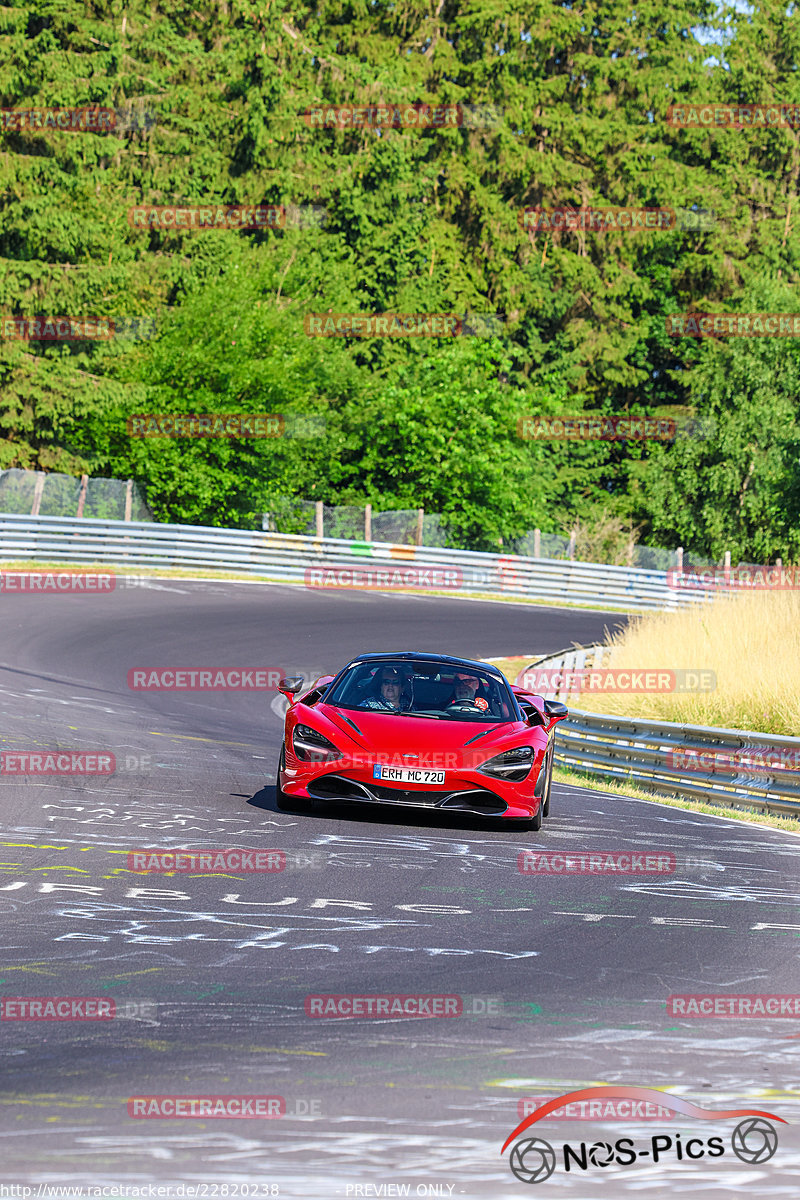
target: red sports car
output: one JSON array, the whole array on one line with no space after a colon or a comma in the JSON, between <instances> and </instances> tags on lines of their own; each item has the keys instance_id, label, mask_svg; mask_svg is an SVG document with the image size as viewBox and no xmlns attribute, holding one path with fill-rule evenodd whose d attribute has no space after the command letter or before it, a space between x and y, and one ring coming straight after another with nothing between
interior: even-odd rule
<instances>
[{"instance_id":1,"label":"red sports car","mask_svg":"<svg viewBox=\"0 0 800 1200\"><path fill-rule=\"evenodd\" d=\"M363 654L346 665L336 676L322 677L301 698L302 677L282 679L278 688L289 700L276 786L278 807L290 809L309 800L402 805L529 821L535 831L549 813L555 726L569 714L564 704L545 700L507 682L500 670L484 662L414 651Z\"/></svg>"}]
</instances>

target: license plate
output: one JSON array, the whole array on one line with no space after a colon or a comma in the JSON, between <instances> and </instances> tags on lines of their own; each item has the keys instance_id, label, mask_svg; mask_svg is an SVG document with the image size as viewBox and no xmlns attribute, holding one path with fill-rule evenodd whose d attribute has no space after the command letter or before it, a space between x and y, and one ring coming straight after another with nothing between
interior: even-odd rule
<instances>
[{"instance_id":1,"label":"license plate","mask_svg":"<svg viewBox=\"0 0 800 1200\"><path fill-rule=\"evenodd\" d=\"M373 779L385 781L433 785L441 785L445 783L445 771L420 768L392 767L377 764L373 769Z\"/></svg>"}]
</instances>

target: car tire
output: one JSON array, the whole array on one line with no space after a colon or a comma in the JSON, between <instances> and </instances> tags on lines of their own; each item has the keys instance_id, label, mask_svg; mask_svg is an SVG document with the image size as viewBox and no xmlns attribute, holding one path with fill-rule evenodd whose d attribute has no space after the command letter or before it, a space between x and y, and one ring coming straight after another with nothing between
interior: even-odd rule
<instances>
[{"instance_id":1,"label":"car tire","mask_svg":"<svg viewBox=\"0 0 800 1200\"><path fill-rule=\"evenodd\" d=\"M549 760L547 760L539 772L533 794L533 798L539 801L538 808L535 816L531 818L531 829L535 832L541 830L543 819L547 812L546 807L548 799L549 771ZM540 790L540 782L542 785Z\"/></svg>"},{"instance_id":2,"label":"car tire","mask_svg":"<svg viewBox=\"0 0 800 1200\"><path fill-rule=\"evenodd\" d=\"M316 802L312 799L304 797L295 797L284 792L280 782L280 772L285 769L285 750L282 746L275 787L276 795L276 806L279 811L299 813L308 812L316 808Z\"/></svg>"},{"instance_id":3,"label":"car tire","mask_svg":"<svg viewBox=\"0 0 800 1200\"><path fill-rule=\"evenodd\" d=\"M547 770L547 775L543 800L543 817L549 817L551 808L551 801L552 779L554 755L554 745L551 750Z\"/></svg>"},{"instance_id":4,"label":"car tire","mask_svg":"<svg viewBox=\"0 0 800 1200\"><path fill-rule=\"evenodd\" d=\"M281 773L285 767L285 750L282 745L275 787L277 808L282 811L291 811L294 803L293 799L286 794L281 785Z\"/></svg>"}]
</instances>

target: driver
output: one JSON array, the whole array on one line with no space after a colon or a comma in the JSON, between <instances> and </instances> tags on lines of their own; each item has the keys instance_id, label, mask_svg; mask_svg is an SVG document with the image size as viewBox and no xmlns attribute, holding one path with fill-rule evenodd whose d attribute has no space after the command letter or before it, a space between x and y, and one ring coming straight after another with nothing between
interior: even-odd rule
<instances>
[{"instance_id":1,"label":"driver","mask_svg":"<svg viewBox=\"0 0 800 1200\"><path fill-rule=\"evenodd\" d=\"M448 707L452 705L471 706L484 712L488 709L488 701L483 697L477 695L480 684L479 678L471 673L457 672L454 678L454 694L448 702Z\"/></svg>"},{"instance_id":2,"label":"driver","mask_svg":"<svg viewBox=\"0 0 800 1200\"><path fill-rule=\"evenodd\" d=\"M360 707L388 711L400 711L402 690L404 681L402 675L395 667L382 667L378 673L379 677L379 695L369 697L363 701Z\"/></svg>"}]
</instances>

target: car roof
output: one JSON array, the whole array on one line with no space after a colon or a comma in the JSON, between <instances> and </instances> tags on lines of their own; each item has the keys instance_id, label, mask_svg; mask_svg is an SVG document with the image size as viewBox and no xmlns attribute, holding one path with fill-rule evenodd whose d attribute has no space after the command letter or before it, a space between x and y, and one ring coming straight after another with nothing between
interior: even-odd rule
<instances>
[{"instance_id":1,"label":"car roof","mask_svg":"<svg viewBox=\"0 0 800 1200\"><path fill-rule=\"evenodd\" d=\"M358 655L347 664L366 662L371 660L376 661L391 659L426 662L442 662L456 666L477 668L491 673L504 679L502 672L495 665L479 660L473 660L440 653L435 653L412 650L393 652L368 652Z\"/></svg>"}]
</instances>

